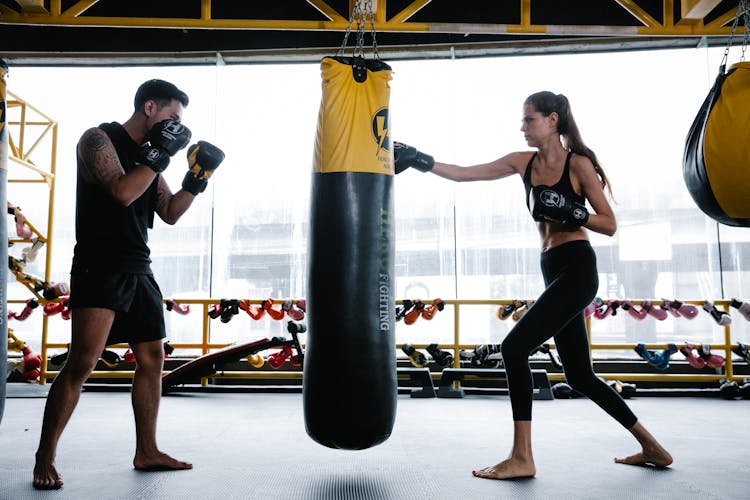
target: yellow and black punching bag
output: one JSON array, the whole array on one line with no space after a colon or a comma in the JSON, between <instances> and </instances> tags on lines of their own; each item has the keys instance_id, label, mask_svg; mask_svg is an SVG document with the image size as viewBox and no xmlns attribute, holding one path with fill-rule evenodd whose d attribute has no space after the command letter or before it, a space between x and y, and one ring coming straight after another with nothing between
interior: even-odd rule
<instances>
[{"instance_id":1,"label":"yellow and black punching bag","mask_svg":"<svg viewBox=\"0 0 750 500\"><path fill-rule=\"evenodd\" d=\"M314 441L331 448L356 450L369 448L386 440L391 434L396 414L397 384L395 341L395 305L392 290L394 259L393 184L393 158L389 128L390 67L381 61L354 57L326 57L321 61L322 95L318 121L311 189L310 230L308 244L307 340L304 359L303 400L306 431Z\"/></svg>"},{"instance_id":2,"label":"yellow and black punching bag","mask_svg":"<svg viewBox=\"0 0 750 500\"><path fill-rule=\"evenodd\" d=\"M720 223L731 226L750 227L750 109L750 62L741 62L731 66L728 72L721 71L697 115L688 134L683 160L683 175L688 189L695 202L704 213Z\"/></svg>"}]
</instances>

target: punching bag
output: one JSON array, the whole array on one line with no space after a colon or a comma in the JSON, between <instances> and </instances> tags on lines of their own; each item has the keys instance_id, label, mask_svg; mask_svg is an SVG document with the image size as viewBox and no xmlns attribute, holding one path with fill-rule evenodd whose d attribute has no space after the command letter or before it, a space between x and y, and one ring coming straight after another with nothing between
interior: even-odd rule
<instances>
[{"instance_id":1,"label":"punching bag","mask_svg":"<svg viewBox=\"0 0 750 500\"><path fill-rule=\"evenodd\" d=\"M3 264L0 273L0 422L2 421L6 396L7 348L8 329L7 296L8 266L4 264L8 261L8 246L4 243L0 252L0 260ZM8 72L8 67L4 60L0 59L0 206L6 207L7 203L7 179L9 155L9 133L7 125L6 86L6 76ZM8 240L7 217L3 215L0 219L0 234L7 243Z\"/></svg>"},{"instance_id":2,"label":"punching bag","mask_svg":"<svg viewBox=\"0 0 750 500\"><path fill-rule=\"evenodd\" d=\"M750 192L750 62L741 62L731 66L725 74L723 66L712 88L700 109L688 133L683 160L683 175L689 192L700 209L707 215L720 223L731 226L750 227L750 202L748 196Z\"/></svg>"},{"instance_id":3,"label":"punching bag","mask_svg":"<svg viewBox=\"0 0 750 500\"><path fill-rule=\"evenodd\" d=\"M397 384L395 341L395 305L392 292L394 256L393 195L393 159L389 129L388 103L390 95L391 68L383 62L356 57L326 57L321 61L322 95L318 121L311 189L310 228L308 244L307 340L304 359L303 400L306 431L313 440L327 447L354 450L369 448L386 440L391 434L396 412Z\"/></svg>"}]
</instances>

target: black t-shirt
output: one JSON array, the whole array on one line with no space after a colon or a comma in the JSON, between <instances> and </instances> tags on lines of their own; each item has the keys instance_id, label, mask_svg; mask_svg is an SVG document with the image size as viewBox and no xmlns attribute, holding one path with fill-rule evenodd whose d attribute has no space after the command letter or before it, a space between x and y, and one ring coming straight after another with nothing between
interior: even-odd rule
<instances>
[{"instance_id":1,"label":"black t-shirt","mask_svg":"<svg viewBox=\"0 0 750 500\"><path fill-rule=\"evenodd\" d=\"M117 202L100 185L87 183L80 174L82 160L78 157L78 167L76 205L76 242L71 273L94 272L115 272L145 274L151 274L150 250L148 246L148 229L153 227L158 176L143 194L130 205L126 207ZM99 126L110 138L114 146L123 169L127 173L136 166L139 148L119 122L104 123Z\"/></svg>"}]
</instances>

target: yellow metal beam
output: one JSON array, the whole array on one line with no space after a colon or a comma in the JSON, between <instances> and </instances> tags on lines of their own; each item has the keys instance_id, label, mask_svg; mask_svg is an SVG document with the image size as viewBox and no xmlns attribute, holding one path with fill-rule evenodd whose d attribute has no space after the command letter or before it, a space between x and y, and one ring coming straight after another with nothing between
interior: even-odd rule
<instances>
[{"instance_id":1,"label":"yellow metal beam","mask_svg":"<svg viewBox=\"0 0 750 500\"><path fill-rule=\"evenodd\" d=\"M44 5L44 0L16 0L16 3L18 3L23 13L36 14L47 14L48 12Z\"/></svg>"},{"instance_id":2,"label":"yellow metal beam","mask_svg":"<svg viewBox=\"0 0 750 500\"><path fill-rule=\"evenodd\" d=\"M681 7L682 19L691 22L702 22L705 17L716 7L717 7L721 0L681 0Z\"/></svg>"},{"instance_id":3,"label":"yellow metal beam","mask_svg":"<svg viewBox=\"0 0 750 500\"><path fill-rule=\"evenodd\" d=\"M393 24L396 25L405 23L410 18L425 6L431 2L431 0L416 0L407 6L389 20L389 24Z\"/></svg>"},{"instance_id":4,"label":"yellow metal beam","mask_svg":"<svg viewBox=\"0 0 750 500\"><path fill-rule=\"evenodd\" d=\"M95 4L98 3L98 0L84 0L76 3L70 7L64 12L59 15L63 18L68 17L78 17Z\"/></svg>"},{"instance_id":5,"label":"yellow metal beam","mask_svg":"<svg viewBox=\"0 0 750 500\"><path fill-rule=\"evenodd\" d=\"M337 11L329 5L326 1L320 0L307 0L308 3L314 7L331 21L336 21L341 22L345 21L348 16L344 17Z\"/></svg>"},{"instance_id":6,"label":"yellow metal beam","mask_svg":"<svg viewBox=\"0 0 750 500\"><path fill-rule=\"evenodd\" d=\"M390 18L386 18L387 0L374 0L372 5L375 11L377 30L384 32L421 32L471 34L563 35L572 36L682 36L691 37L727 35L730 29L727 25L734 17L736 9L730 9L709 23L704 23L700 15L715 8L719 0L681 0L688 8L689 22L674 22L674 0L663 0L663 22L659 22L644 9L639 0L614 0L643 26L532 24L533 0L520 0L520 11L518 21L506 24L485 23L409 22L415 14L429 4L432 0L414 0ZM232 18L222 19L212 17L212 0L202 0L194 17L152 17L148 11L137 17L91 16L83 15L99 0L79 0L61 12L61 0L50 0L50 10L39 11L38 6L44 4L43 0L24 0L25 9L21 12L0 4L0 24L11 24L82 27L137 27L191 29L281 30L304 31L346 31L349 14L338 13L326 0L302 0L320 12L325 19L316 20ZM358 0L350 0L350 7Z\"/></svg>"},{"instance_id":7,"label":"yellow metal beam","mask_svg":"<svg viewBox=\"0 0 750 500\"><path fill-rule=\"evenodd\" d=\"M660 24L634 1L632 0L616 0L616 2L647 27L655 27L660 25Z\"/></svg>"}]
</instances>

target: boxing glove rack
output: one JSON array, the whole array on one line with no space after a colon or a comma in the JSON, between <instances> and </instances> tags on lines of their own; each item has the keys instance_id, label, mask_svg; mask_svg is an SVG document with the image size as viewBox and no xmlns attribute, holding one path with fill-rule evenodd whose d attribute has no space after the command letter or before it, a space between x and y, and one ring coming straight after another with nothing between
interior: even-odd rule
<instances>
[{"instance_id":1,"label":"boxing glove rack","mask_svg":"<svg viewBox=\"0 0 750 500\"><path fill-rule=\"evenodd\" d=\"M657 373L644 361L643 366L649 368L639 372L623 373L598 373L603 379L630 382L718 382L723 379L739 382L749 376L736 374L731 352L736 343L732 339L731 324L715 327L722 328L723 342L705 344L712 352L725 354L725 363L720 373ZM469 344L462 341L460 324L462 311L479 306L502 307L513 304L513 300L488 300L443 300L444 308L452 308L452 314L438 313L433 321L452 320L453 341L439 344L441 348L453 353L453 368L461 368L461 350L476 348L475 344ZM197 355L204 355L232 344L211 342L211 326L218 316L215 309L221 301L216 299L179 300L182 306L193 306L192 314L202 321L202 338L194 343L175 343L170 345L177 350L195 350ZM201 380L206 386L212 378L236 379L301 380L302 372L300 367L285 363L274 370L266 368L222 370ZM586 319L592 353L600 350L633 351L634 343L599 343L595 341L596 334L592 334L592 323L601 320L591 317ZM122 369L118 366L114 368L98 369L91 374L92 379L130 379L133 374L132 368ZM261 321L288 320L279 305L285 300L275 300L276 319L266 315ZM714 307L730 315L730 300L719 299L712 302ZM269 299L247 299L242 302L261 308ZM564 381L564 374L551 372L547 374L551 382ZM53 378L58 372L48 371L45 363L42 373L42 381ZM669 344L659 343L645 343L647 349L667 349ZM66 348L66 344L50 344L43 345L43 350ZM684 300L683 303L702 307L704 300ZM427 349L429 344L413 343L415 349ZM659 300L651 300L651 305L660 306L664 303ZM439 371L429 373L435 379L442 377ZM644 299L630 301L635 305L643 305ZM700 311L705 320L711 318L706 312ZM123 343L109 348L128 348ZM250 318L237 319L231 321L254 320ZM549 348L554 351L554 343L549 343ZM393 348L400 349L403 344L398 344ZM301 343L304 349L304 338L302 334ZM596 357L592 355L592 362L596 362ZM404 301L396 301L398 306ZM737 314L732 314L739 321Z\"/></svg>"},{"instance_id":2,"label":"boxing glove rack","mask_svg":"<svg viewBox=\"0 0 750 500\"><path fill-rule=\"evenodd\" d=\"M58 123L32 104L8 90L7 102L7 121L9 141L8 213L14 208L15 218L24 217L23 235L10 228L8 234L8 246L24 245L22 256L9 255L10 274L30 291L36 304L43 306L60 300L59 296L68 292L64 284L53 285L51 281L52 237L54 226L54 208L58 130ZM46 221L32 223L21 214L19 207L43 203L47 204ZM28 196L24 199L17 199L12 185L44 185L47 196ZM45 314L42 319L41 344L42 374L46 365L47 349L48 318ZM43 255L42 276L37 277L25 271L28 263ZM13 305L28 306L29 296L22 298L8 297L6 309ZM10 322L9 326L18 332L23 328L16 322ZM15 225L9 221L9 228Z\"/></svg>"}]
</instances>

